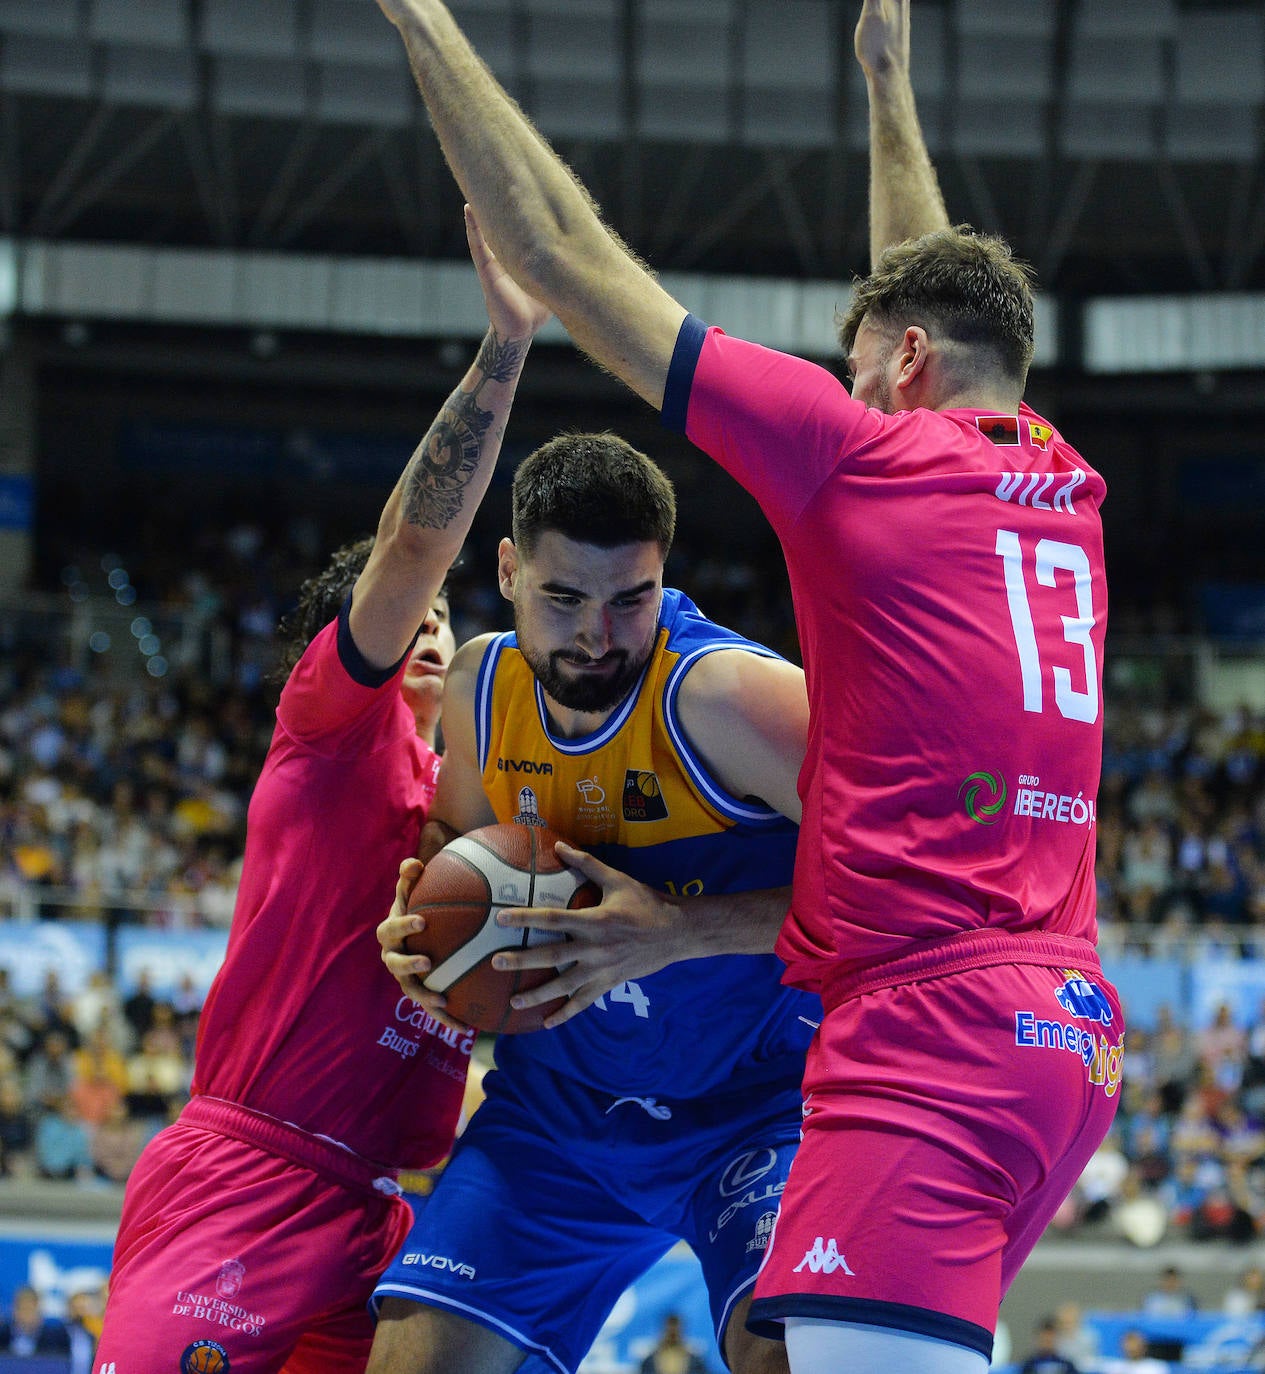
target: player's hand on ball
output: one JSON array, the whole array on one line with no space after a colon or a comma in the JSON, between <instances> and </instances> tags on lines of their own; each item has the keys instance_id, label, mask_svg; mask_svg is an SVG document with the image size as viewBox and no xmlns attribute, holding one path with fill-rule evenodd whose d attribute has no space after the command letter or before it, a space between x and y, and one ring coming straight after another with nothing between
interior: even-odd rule
<instances>
[{"instance_id":1,"label":"player's hand on ball","mask_svg":"<svg viewBox=\"0 0 1265 1374\"><path fill-rule=\"evenodd\" d=\"M620 985L652 974L678 958L681 926L678 909L660 893L561 841L555 851L559 859L602 888L600 904L571 910L536 907L529 909L506 909L498 914L498 924L518 928L530 926L570 937L565 943L544 944L521 950L503 951L493 956L493 968L508 971L557 967L557 977L534 989L516 994L511 1004L525 1009L565 996L567 1001L544 1020L545 1029L559 1026Z\"/></svg>"},{"instance_id":2,"label":"player's hand on ball","mask_svg":"<svg viewBox=\"0 0 1265 1374\"><path fill-rule=\"evenodd\" d=\"M406 912L408 899L423 871L423 863L414 857L403 861L400 866L394 903L389 913L376 929L382 961L405 995L441 1023L463 1033L470 1033L470 1028L446 1014L444 996L425 987L423 980L431 970L431 961L425 956L410 955L403 950L406 937L424 930L424 917Z\"/></svg>"}]
</instances>

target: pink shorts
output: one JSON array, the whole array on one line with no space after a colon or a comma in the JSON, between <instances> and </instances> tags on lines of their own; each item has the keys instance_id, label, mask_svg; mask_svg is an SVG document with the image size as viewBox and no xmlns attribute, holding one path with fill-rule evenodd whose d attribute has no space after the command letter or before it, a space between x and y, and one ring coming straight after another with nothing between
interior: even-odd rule
<instances>
[{"instance_id":1,"label":"pink shorts","mask_svg":"<svg viewBox=\"0 0 1265 1374\"><path fill-rule=\"evenodd\" d=\"M804 1131L757 1287L749 1324L764 1334L779 1334L778 1321L793 1316L878 1325L965 1345L989 1356L1001 1297L1110 1127L1120 1095L1124 1023L1117 996L1091 953L1074 967L1002 963L862 991L833 1006L810 1050L805 1075Z\"/></svg>"},{"instance_id":2,"label":"pink shorts","mask_svg":"<svg viewBox=\"0 0 1265 1374\"><path fill-rule=\"evenodd\" d=\"M367 1304L377 1278L408 1233L412 1213L392 1179L332 1143L229 1103L195 1097L176 1122L149 1143L129 1181L115 1250L104 1327L94 1367L144 1374L268 1374L362 1374L374 1334Z\"/></svg>"}]
</instances>

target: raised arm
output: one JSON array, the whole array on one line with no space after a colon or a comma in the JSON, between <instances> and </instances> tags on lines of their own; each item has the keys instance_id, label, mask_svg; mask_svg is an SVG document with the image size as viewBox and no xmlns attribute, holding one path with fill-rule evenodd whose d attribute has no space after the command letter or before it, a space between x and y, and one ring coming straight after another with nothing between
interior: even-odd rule
<instances>
[{"instance_id":1,"label":"raised arm","mask_svg":"<svg viewBox=\"0 0 1265 1374\"><path fill-rule=\"evenodd\" d=\"M917 115L910 73L910 0L864 0L854 39L855 51L866 78L869 107L870 158L870 234L871 268L887 246L950 226L948 215Z\"/></svg>"},{"instance_id":2,"label":"raised arm","mask_svg":"<svg viewBox=\"0 0 1265 1374\"><path fill-rule=\"evenodd\" d=\"M380 516L373 549L353 591L350 628L358 650L370 664L383 669L399 661L412 642L462 546L494 469L521 370L534 334L549 317L549 311L517 286L488 248L469 209L465 219L471 255L481 283L491 325L472 366L445 403L403 471Z\"/></svg>"},{"instance_id":3,"label":"raised arm","mask_svg":"<svg viewBox=\"0 0 1265 1374\"><path fill-rule=\"evenodd\" d=\"M496 253L514 277L556 313L577 345L657 408L661 407L668 366L685 311L661 287L602 221L590 197L476 55L441 0L377 0L382 10L402 35L415 78L450 167Z\"/></svg>"}]
</instances>

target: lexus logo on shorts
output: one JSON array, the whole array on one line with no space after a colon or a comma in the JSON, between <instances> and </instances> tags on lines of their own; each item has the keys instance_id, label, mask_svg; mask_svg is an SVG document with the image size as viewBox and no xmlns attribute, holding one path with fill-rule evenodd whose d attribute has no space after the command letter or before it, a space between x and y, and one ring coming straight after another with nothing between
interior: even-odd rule
<instances>
[{"instance_id":1,"label":"lexus logo on shorts","mask_svg":"<svg viewBox=\"0 0 1265 1374\"><path fill-rule=\"evenodd\" d=\"M777 1162L777 1154L771 1147L746 1152L737 1157L726 1167L720 1181L719 1188L722 1196L733 1196L744 1192L773 1169Z\"/></svg>"}]
</instances>

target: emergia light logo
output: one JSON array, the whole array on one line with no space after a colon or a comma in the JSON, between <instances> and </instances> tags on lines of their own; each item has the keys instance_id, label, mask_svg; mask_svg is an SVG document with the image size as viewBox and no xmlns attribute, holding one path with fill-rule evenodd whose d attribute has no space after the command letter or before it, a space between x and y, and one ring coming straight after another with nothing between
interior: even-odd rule
<instances>
[{"instance_id":1,"label":"emergia light logo","mask_svg":"<svg viewBox=\"0 0 1265 1374\"><path fill-rule=\"evenodd\" d=\"M968 776L959 788L958 797L963 801L966 812L971 819L980 824L991 825L995 823L1006 802L1007 788L1003 778L988 771L977 771Z\"/></svg>"}]
</instances>

